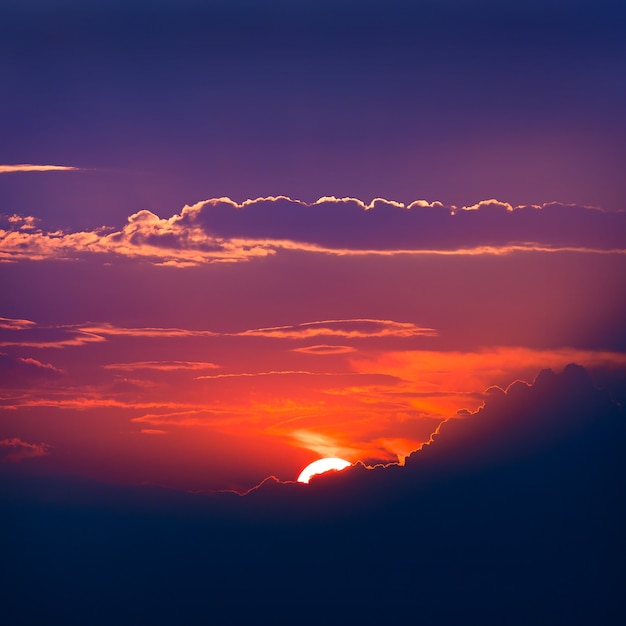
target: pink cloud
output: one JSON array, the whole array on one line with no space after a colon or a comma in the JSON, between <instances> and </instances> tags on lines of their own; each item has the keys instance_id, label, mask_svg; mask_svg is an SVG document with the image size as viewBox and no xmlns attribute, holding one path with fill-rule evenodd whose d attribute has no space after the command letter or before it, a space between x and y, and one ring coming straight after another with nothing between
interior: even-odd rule
<instances>
[{"instance_id":1,"label":"pink cloud","mask_svg":"<svg viewBox=\"0 0 626 626\"><path fill-rule=\"evenodd\" d=\"M16 164L14 165L0 165L0 174L5 173L28 172L38 172L61 171L79 171L81 168L71 166L49 165L27 164Z\"/></svg>"},{"instance_id":2,"label":"pink cloud","mask_svg":"<svg viewBox=\"0 0 626 626\"><path fill-rule=\"evenodd\" d=\"M0 387L13 387L21 388L35 384L44 384L53 380L63 375L63 371L50 363L46 363L30 357L15 357L0 351Z\"/></svg>"},{"instance_id":3,"label":"pink cloud","mask_svg":"<svg viewBox=\"0 0 626 626\"><path fill-rule=\"evenodd\" d=\"M31 322L27 325L6 325L4 328L10 331L0 342L0 346L14 346L34 348L61 348L103 342L106 338L95 333L70 326L39 326Z\"/></svg>"},{"instance_id":4,"label":"pink cloud","mask_svg":"<svg viewBox=\"0 0 626 626\"><path fill-rule=\"evenodd\" d=\"M22 319L17 319L0 317L0 329L16 330L20 330L32 327L36 325L36 323L30 320Z\"/></svg>"}]
</instances>

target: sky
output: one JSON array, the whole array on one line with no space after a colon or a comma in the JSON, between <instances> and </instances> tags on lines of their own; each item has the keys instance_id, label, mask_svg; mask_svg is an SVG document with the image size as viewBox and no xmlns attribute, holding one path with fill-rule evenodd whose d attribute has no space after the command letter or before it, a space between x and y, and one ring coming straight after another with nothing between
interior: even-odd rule
<instances>
[{"instance_id":1,"label":"sky","mask_svg":"<svg viewBox=\"0 0 626 626\"><path fill-rule=\"evenodd\" d=\"M6 1L0 7L0 322L0 495L14 510L6 521L11 558L25 562L2 575L13 591L12 622L92 623L103 592L113 598L97 619L135 622L145 609L153 623L172 623L184 605L187 624L207 618L196 601L202 583L209 589L220 624L261 616L303 609L305 586L322 598L315 606L349 619L384 606L397 606L397 616L415 616L410 589L422 589L426 623L458 623L462 605L488 623L538 623L537 614L562 616L563 623L610 623L618 608L621 507L613 496L625 485L620 454L626 396L626 42L623 5L607 0L496 2L492 0L310 0ZM346 459L353 467L305 485L293 484L304 467L325 456ZM453 609L432 580L444 580L462 602ZM402 573L396 586L368 574L389 569ZM528 608L510 612L530 579ZM480 583L497 588L502 600L486 602ZM259 582L265 567L282 603ZM81 582L88 557L101 566ZM84 600L60 600L77 584ZM303 582L298 590L285 573L296 568ZM228 620L223 610L249 597ZM563 598L585 597L575 611Z\"/></svg>"}]
</instances>

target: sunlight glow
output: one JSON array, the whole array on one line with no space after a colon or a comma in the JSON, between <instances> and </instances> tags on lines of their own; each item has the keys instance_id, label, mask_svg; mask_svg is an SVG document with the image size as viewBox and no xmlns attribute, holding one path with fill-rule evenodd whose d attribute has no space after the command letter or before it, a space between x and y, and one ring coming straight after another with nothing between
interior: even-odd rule
<instances>
[{"instance_id":1,"label":"sunlight glow","mask_svg":"<svg viewBox=\"0 0 626 626\"><path fill-rule=\"evenodd\" d=\"M308 483L313 476L331 471L340 471L350 466L349 462L339 458L333 457L329 458L323 458L313 462L306 467L299 475L297 481L303 483Z\"/></svg>"}]
</instances>

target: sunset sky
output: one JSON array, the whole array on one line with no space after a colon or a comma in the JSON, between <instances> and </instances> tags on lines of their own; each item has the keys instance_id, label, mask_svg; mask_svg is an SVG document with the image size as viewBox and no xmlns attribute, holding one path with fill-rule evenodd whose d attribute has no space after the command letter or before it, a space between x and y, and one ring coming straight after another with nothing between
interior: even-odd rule
<instances>
[{"instance_id":1,"label":"sunset sky","mask_svg":"<svg viewBox=\"0 0 626 626\"><path fill-rule=\"evenodd\" d=\"M454 423L501 411L517 412L514 381L532 382L547 367L560 374L570 362L584 367L596 387L618 404L626 401L626 19L622 3L608 0L415 0L208 0L150 1L7 0L0 9L0 473L4 480L84 480L117 488L148 486L205 494L228 489L243 494L273 476L279 484L294 481L307 464L326 456L366 465L398 464L394 475L437 430L443 460L449 436L450 463L481 447L472 437L454 447ZM575 388L573 369L554 389Z\"/></svg>"},{"instance_id":2,"label":"sunset sky","mask_svg":"<svg viewBox=\"0 0 626 626\"><path fill-rule=\"evenodd\" d=\"M441 420L480 406L487 387L532 379L540 369L575 362L598 369L609 379L626 366L626 255L625 177L626 105L624 42L607 4L544 2L531 3L395 2L240 2L220 3L7 3L2 21L3 107L0 154L2 322L2 439L23 441L12 454L40 457L23 465L117 482L148 483L191 489L250 488L269 475L291 481L305 464L320 456L340 456L352 461L400 461L427 439Z\"/></svg>"}]
</instances>

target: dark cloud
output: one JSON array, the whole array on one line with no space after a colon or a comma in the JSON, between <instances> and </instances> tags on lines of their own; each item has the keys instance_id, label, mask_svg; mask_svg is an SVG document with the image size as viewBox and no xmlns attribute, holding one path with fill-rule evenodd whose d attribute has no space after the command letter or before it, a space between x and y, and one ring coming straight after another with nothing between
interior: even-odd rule
<instances>
[{"instance_id":1,"label":"dark cloud","mask_svg":"<svg viewBox=\"0 0 626 626\"><path fill-rule=\"evenodd\" d=\"M462 468L506 462L519 457L535 455L569 440L589 436L591 444L597 433L615 432L622 433L625 425L618 406L612 401L608 392L596 389L587 371L581 366L570 364L559 375L548 369L540 372L532 385L518 380L504 391L494 386L486 391L484 405L475 413L463 412L441 424L431 438L431 442L410 457L407 464L418 472L421 466L432 464Z\"/></svg>"},{"instance_id":2,"label":"dark cloud","mask_svg":"<svg viewBox=\"0 0 626 626\"><path fill-rule=\"evenodd\" d=\"M50 446L44 443L36 444L26 442L18 438L0 440L0 463L16 463L25 459L46 456L49 452Z\"/></svg>"},{"instance_id":3,"label":"dark cloud","mask_svg":"<svg viewBox=\"0 0 626 626\"><path fill-rule=\"evenodd\" d=\"M606 212L591 208L553 203L536 206L513 207L505 202L488 200L469 207L452 207L437 203L415 202L407 206L378 198L367 205L356 199L323 198L311 205L285 198L257 199L238 205L226 199L210 200L183 211L180 222L192 226L200 226L213 236L235 239L288 240L336 250L447 250L510 246L545 246L549 248L586 248L602 250L624 249L626 245L626 212Z\"/></svg>"},{"instance_id":4,"label":"dark cloud","mask_svg":"<svg viewBox=\"0 0 626 626\"><path fill-rule=\"evenodd\" d=\"M5 510L5 557L13 566L3 581L8 596L3 609L10 618L20 615L22 623L71 623L97 606L102 623L121 615L121 623L133 623L137 614L154 624L215 622L239 624L250 620L307 624L379 623L390 616L403 623L458 624L469 619L487 625L545 623L574 625L623 623L623 531L626 515L622 501L626 476L623 452L626 419L623 408L610 402L607 393L595 388L584 369L570 365L562 373L542 372L532 385L516 382L505 391L492 389L482 410L450 419L426 448L411 457L405 468L354 469L316 478L307 486L270 479L244 497L229 493L211 495L186 494L145 487L115 487L53 478L29 479L2 471L12 479L0 484Z\"/></svg>"},{"instance_id":5,"label":"dark cloud","mask_svg":"<svg viewBox=\"0 0 626 626\"><path fill-rule=\"evenodd\" d=\"M439 202L416 201L407 205L378 198L367 205L358 199L326 197L309 204L280 196L246 201L238 204L227 198L210 199L188 207L169 218L161 218L146 209L130 216L126 225L119 232L108 229L63 233L10 227L0 231L0 258L6 261L83 258L94 253L106 258L118 256L150 261L154 264L187 267L212 262L248 261L290 250L338 255L359 254L460 254L465 255L500 254L516 251L558 251L625 252L626 245L626 212L608 212L593 208L553 203L536 206L514 206L491 199L468 207L445 206Z\"/></svg>"}]
</instances>

